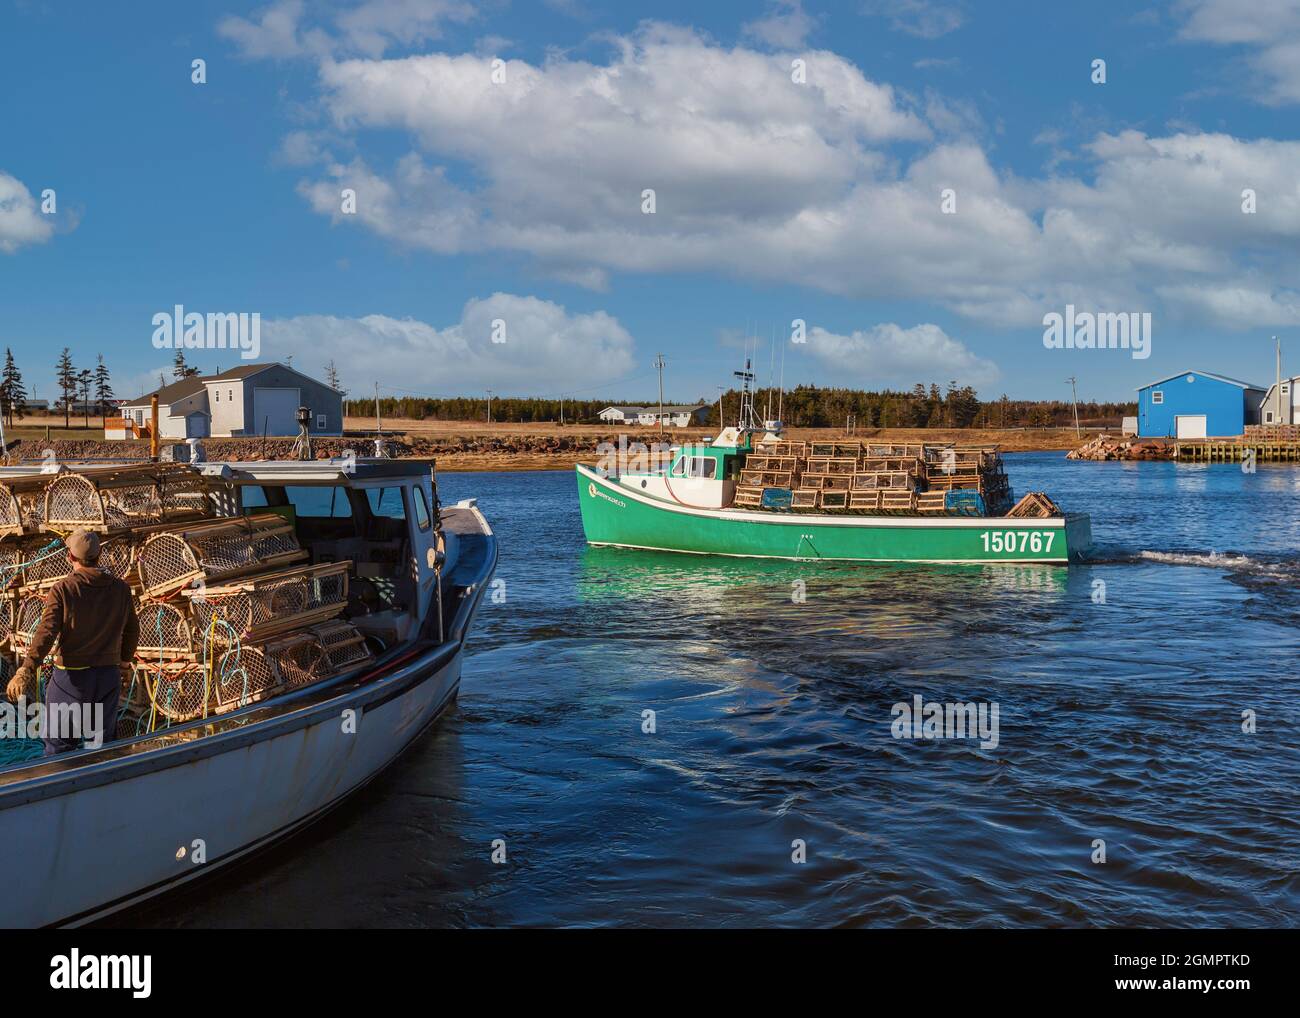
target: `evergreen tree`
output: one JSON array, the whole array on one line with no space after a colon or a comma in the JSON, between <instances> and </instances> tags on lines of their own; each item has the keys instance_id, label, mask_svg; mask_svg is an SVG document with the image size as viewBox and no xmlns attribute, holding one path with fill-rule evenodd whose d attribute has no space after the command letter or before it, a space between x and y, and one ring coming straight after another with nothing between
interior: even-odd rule
<instances>
[{"instance_id":1,"label":"evergreen tree","mask_svg":"<svg viewBox=\"0 0 1300 1018\"><path fill-rule=\"evenodd\" d=\"M111 384L110 373L104 362L103 357L100 353L97 357L97 364L94 372L95 394L102 416L102 422L106 427L106 416L109 402L115 397Z\"/></svg>"},{"instance_id":2,"label":"evergreen tree","mask_svg":"<svg viewBox=\"0 0 1300 1018\"><path fill-rule=\"evenodd\" d=\"M64 347L56 366L56 383L62 392L65 417L65 429L70 427L70 407L72 396L75 392L78 384L77 374L70 356L70 348Z\"/></svg>"},{"instance_id":3,"label":"evergreen tree","mask_svg":"<svg viewBox=\"0 0 1300 1018\"><path fill-rule=\"evenodd\" d=\"M173 363L173 378L178 380L200 374L198 367L191 367L186 364L183 349L178 346L176 352Z\"/></svg>"},{"instance_id":4,"label":"evergreen tree","mask_svg":"<svg viewBox=\"0 0 1300 1018\"><path fill-rule=\"evenodd\" d=\"M15 415L20 419L24 416L27 396L20 371L17 367L10 349L6 348L3 370L0 374L0 412L12 427Z\"/></svg>"},{"instance_id":5,"label":"evergreen tree","mask_svg":"<svg viewBox=\"0 0 1300 1018\"><path fill-rule=\"evenodd\" d=\"M83 405L83 412L85 415L85 427L89 429L89 420L90 412L89 408L90 392L93 376L92 372L88 369L82 369L77 375L77 383L80 389Z\"/></svg>"}]
</instances>

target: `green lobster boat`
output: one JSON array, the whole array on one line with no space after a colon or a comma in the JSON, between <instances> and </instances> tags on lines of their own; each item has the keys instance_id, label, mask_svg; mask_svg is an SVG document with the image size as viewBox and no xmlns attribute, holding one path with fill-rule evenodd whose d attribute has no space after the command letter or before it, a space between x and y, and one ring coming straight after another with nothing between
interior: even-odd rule
<instances>
[{"instance_id":1,"label":"green lobster boat","mask_svg":"<svg viewBox=\"0 0 1300 1018\"><path fill-rule=\"evenodd\" d=\"M674 447L668 469L633 471L576 465L579 499L586 540L592 545L716 555L826 561L974 563L1006 562L1063 565L1080 558L1091 546L1090 518L1085 514L1065 513L1035 518L983 515L856 512L737 506L736 493L745 458L754 451L751 428L725 428L714 441ZM764 442L780 437L768 434Z\"/></svg>"}]
</instances>

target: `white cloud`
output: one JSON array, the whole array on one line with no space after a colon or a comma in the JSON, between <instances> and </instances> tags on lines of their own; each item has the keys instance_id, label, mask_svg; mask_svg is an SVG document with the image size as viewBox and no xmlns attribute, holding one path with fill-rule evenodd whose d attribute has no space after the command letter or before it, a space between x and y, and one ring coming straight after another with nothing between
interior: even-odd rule
<instances>
[{"instance_id":1,"label":"white cloud","mask_svg":"<svg viewBox=\"0 0 1300 1018\"><path fill-rule=\"evenodd\" d=\"M964 15L960 6L953 3L941 3L936 0L866 0L862 13L890 18L890 28L925 39L937 38L958 28L964 23Z\"/></svg>"},{"instance_id":2,"label":"white cloud","mask_svg":"<svg viewBox=\"0 0 1300 1018\"><path fill-rule=\"evenodd\" d=\"M805 44L807 37L816 25L816 19L804 11L801 0L774 0L763 17L742 25L742 34L773 47L790 50L800 48Z\"/></svg>"},{"instance_id":3,"label":"white cloud","mask_svg":"<svg viewBox=\"0 0 1300 1018\"><path fill-rule=\"evenodd\" d=\"M1183 0L1180 7L1187 19L1180 33L1183 39L1226 45L1241 45L1250 49L1250 62L1262 83L1258 98L1265 103L1280 105L1300 102L1300 4L1295 0L1251 0L1250 4L1236 0Z\"/></svg>"},{"instance_id":4,"label":"white cloud","mask_svg":"<svg viewBox=\"0 0 1300 1018\"><path fill-rule=\"evenodd\" d=\"M1191 132L1101 134L1081 148L1047 131L1036 140L1053 148L1047 177L1029 180L997 170L978 140L984 132L974 105L930 93L918 99L866 78L854 64L828 51L808 52L808 84L792 83L787 59L742 46L725 47L689 29L651 24L617 40L604 63L554 55L539 65L511 59L504 84L493 84L489 61L471 53L321 62L319 104L338 152L329 152L322 134L287 140L285 157L316 160L298 189L312 209L341 225L368 229L405 247L445 254L500 252L524 255L550 277L604 290L615 273L703 272L798 285L845 296L932 301L972 319L1004 326L1040 326L1043 314L1069 303L1099 310L1153 310L1179 287L1236 289L1274 295L1272 300L1239 301L1238 329L1290 320L1284 289L1300 234L1300 143ZM392 160L370 144L374 134L409 138L410 150ZM340 190L357 191L357 215L341 215ZM1257 191L1259 214L1242 214L1241 191ZM656 191L657 213L642 214L642 192ZM940 195L955 191L957 214L942 214ZM1079 166L1076 176L1058 175L1062 165Z\"/></svg>"},{"instance_id":5,"label":"white cloud","mask_svg":"<svg viewBox=\"0 0 1300 1018\"><path fill-rule=\"evenodd\" d=\"M263 354L266 359L283 361L290 355L308 371L333 359L351 393L366 391L375 382L416 392L454 394L491 388L502 394L546 394L588 387L627 376L636 367L633 338L617 320L603 311L571 314L563 306L533 297L500 293L467 302L458 322L441 328L418 320L374 314L358 318L313 315L263 321ZM505 342L493 342L493 321L505 322Z\"/></svg>"},{"instance_id":6,"label":"white cloud","mask_svg":"<svg viewBox=\"0 0 1300 1018\"><path fill-rule=\"evenodd\" d=\"M53 217L41 213L38 201L18 179L0 170L0 252L12 254L25 245L42 243L50 239L54 232Z\"/></svg>"},{"instance_id":7,"label":"white cloud","mask_svg":"<svg viewBox=\"0 0 1300 1018\"><path fill-rule=\"evenodd\" d=\"M992 383L1000 376L995 364L976 355L962 343L950 337L936 324L920 324L907 329L893 323L882 323L868 330L855 330L847 335L833 333L815 325L808 332L807 349L828 368L832 369L840 383L868 384L874 388L909 388L918 381L931 381L937 368L948 378L976 387Z\"/></svg>"},{"instance_id":8,"label":"white cloud","mask_svg":"<svg viewBox=\"0 0 1300 1018\"><path fill-rule=\"evenodd\" d=\"M351 54L378 57L395 45L408 47L440 38L446 23L464 23L476 16L473 6L460 0L369 0L337 12L330 27L306 24L307 10L302 0L276 0L249 19L229 15L218 24L218 33L236 44L244 56L253 59L288 59L307 55L325 58L332 55Z\"/></svg>"}]
</instances>

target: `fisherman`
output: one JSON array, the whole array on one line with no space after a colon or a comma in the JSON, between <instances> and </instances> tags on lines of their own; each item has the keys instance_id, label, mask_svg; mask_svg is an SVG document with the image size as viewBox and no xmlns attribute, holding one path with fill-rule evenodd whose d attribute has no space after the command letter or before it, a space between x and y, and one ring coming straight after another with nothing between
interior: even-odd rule
<instances>
[{"instance_id":1,"label":"fisherman","mask_svg":"<svg viewBox=\"0 0 1300 1018\"><path fill-rule=\"evenodd\" d=\"M8 684L7 694L15 703L23 693L35 694L37 669L57 642L55 670L46 688L46 729L44 736L45 757L80 748L81 739L69 732L53 731L55 718L88 717L98 705L103 712L90 723L103 729L78 733L93 743L110 740L115 732L122 679L129 671L140 633L129 586L98 567L100 540L98 533L79 528L65 540L70 572L55 583L46 596L38 628L23 663Z\"/></svg>"}]
</instances>

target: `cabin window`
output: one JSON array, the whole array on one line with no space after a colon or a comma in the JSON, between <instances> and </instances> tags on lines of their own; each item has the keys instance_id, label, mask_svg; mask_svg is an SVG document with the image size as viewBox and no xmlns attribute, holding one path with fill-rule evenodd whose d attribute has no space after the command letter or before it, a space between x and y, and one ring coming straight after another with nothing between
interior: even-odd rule
<instances>
[{"instance_id":1,"label":"cabin window","mask_svg":"<svg viewBox=\"0 0 1300 1018\"><path fill-rule=\"evenodd\" d=\"M285 486L283 490L288 502L294 506L296 516L322 518L351 518L353 514L350 502L344 489L335 485L328 486Z\"/></svg>"},{"instance_id":2,"label":"cabin window","mask_svg":"<svg viewBox=\"0 0 1300 1018\"><path fill-rule=\"evenodd\" d=\"M423 489L418 487L413 490L415 514L419 530L423 531L428 530L431 524L431 518L429 509Z\"/></svg>"},{"instance_id":3,"label":"cabin window","mask_svg":"<svg viewBox=\"0 0 1300 1018\"><path fill-rule=\"evenodd\" d=\"M242 505L245 509L252 508L265 507L269 505L265 491L261 485L245 485L240 487Z\"/></svg>"},{"instance_id":4,"label":"cabin window","mask_svg":"<svg viewBox=\"0 0 1300 1018\"><path fill-rule=\"evenodd\" d=\"M676 477L714 477L714 460L709 456L682 456L673 467L672 475Z\"/></svg>"},{"instance_id":5,"label":"cabin window","mask_svg":"<svg viewBox=\"0 0 1300 1018\"><path fill-rule=\"evenodd\" d=\"M386 487L365 489L367 499L373 516L404 520L406 516L401 487Z\"/></svg>"},{"instance_id":6,"label":"cabin window","mask_svg":"<svg viewBox=\"0 0 1300 1018\"><path fill-rule=\"evenodd\" d=\"M1153 391L1151 394L1151 401L1153 405L1159 405L1164 403L1164 396L1163 391Z\"/></svg>"}]
</instances>

